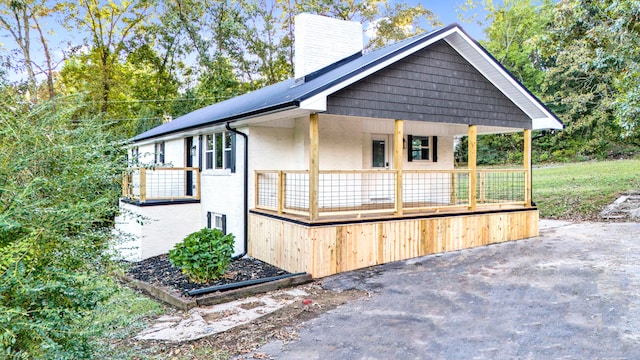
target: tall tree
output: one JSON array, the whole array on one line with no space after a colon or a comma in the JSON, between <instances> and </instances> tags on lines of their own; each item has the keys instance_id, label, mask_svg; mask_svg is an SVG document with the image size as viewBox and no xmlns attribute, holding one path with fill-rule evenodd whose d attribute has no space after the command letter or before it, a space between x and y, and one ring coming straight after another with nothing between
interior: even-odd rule
<instances>
[{"instance_id":1,"label":"tall tree","mask_svg":"<svg viewBox=\"0 0 640 360\"><path fill-rule=\"evenodd\" d=\"M540 38L538 45L546 72L544 90L563 113L567 126L561 136L569 154L576 152L588 155L609 153L614 155L626 144L640 145L640 103L637 95L640 73L638 66L640 55L640 4L636 1L627 0L613 1L562 0L557 4L555 20L546 35ZM576 139L582 140L578 146Z\"/></svg>"},{"instance_id":2,"label":"tall tree","mask_svg":"<svg viewBox=\"0 0 640 360\"><path fill-rule=\"evenodd\" d=\"M111 93L111 89L114 82L113 75L121 57L128 49L128 45L139 35L138 31L148 21L151 13L155 6L154 2L150 0L122 0L119 4L113 1L103 2L96 0L80 0L74 10L70 21L75 23L78 29L88 34L87 44L90 48L89 52L80 57L86 59L91 72L98 75L98 85L101 104L100 111L107 114Z\"/></svg>"},{"instance_id":3,"label":"tall tree","mask_svg":"<svg viewBox=\"0 0 640 360\"><path fill-rule=\"evenodd\" d=\"M46 35L48 29L44 29L41 23L52 22L54 15L59 14L64 6L58 3L50 4L43 0L1 0L0 5L0 28L6 30L14 41L21 54L14 67L23 68L27 75L27 85L32 101L36 102L38 97L37 84L37 75L42 74L46 77L47 93L49 99L55 97L54 76L54 70L56 66L49 47L49 42ZM32 43L35 39L41 47L44 63L36 61L35 50ZM31 30L36 31L34 35ZM11 62L6 63L11 66Z\"/></svg>"}]
</instances>

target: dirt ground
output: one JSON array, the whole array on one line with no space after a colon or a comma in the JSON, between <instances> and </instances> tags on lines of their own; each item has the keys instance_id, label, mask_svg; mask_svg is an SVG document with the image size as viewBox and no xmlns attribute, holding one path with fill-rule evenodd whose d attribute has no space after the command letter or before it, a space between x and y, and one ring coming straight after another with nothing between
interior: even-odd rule
<instances>
[{"instance_id":1,"label":"dirt ground","mask_svg":"<svg viewBox=\"0 0 640 360\"><path fill-rule=\"evenodd\" d=\"M541 237L408 260L333 276L302 286L313 302L309 305L297 302L251 323L220 334L182 344L143 342L130 345L146 348L149 356L182 359L250 358L267 359L363 359L400 358L441 359L491 359L502 358L525 359L640 359L640 261L640 223L575 223L542 220Z\"/></svg>"},{"instance_id":2,"label":"dirt ground","mask_svg":"<svg viewBox=\"0 0 640 360\"><path fill-rule=\"evenodd\" d=\"M140 348L150 357L181 359L226 359L245 354L251 353L251 358L267 358L264 354L251 352L270 340L277 340L285 343L297 339L299 327L305 322L321 314L353 300L367 296L367 291L353 289L336 291L325 289L317 282L304 285L298 287L309 295L304 298L311 300L311 304L305 304L300 300L266 316L260 318L246 325L237 327L220 334L189 342L176 344L151 341L130 341L128 345L133 347ZM174 314L180 315L181 311L174 311Z\"/></svg>"}]
</instances>

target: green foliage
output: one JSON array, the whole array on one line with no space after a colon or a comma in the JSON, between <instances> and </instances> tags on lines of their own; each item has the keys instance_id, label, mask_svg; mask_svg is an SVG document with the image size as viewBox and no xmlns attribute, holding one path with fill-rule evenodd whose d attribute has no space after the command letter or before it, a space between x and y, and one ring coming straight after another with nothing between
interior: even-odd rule
<instances>
[{"instance_id":1,"label":"green foliage","mask_svg":"<svg viewBox=\"0 0 640 360\"><path fill-rule=\"evenodd\" d=\"M0 108L0 357L35 358L87 358L92 352L92 342L99 333L97 329L88 325L93 321L91 312L111 295L114 286L104 275L109 263L105 256L110 235L109 226L117 209L117 181L124 161L119 146L111 142L99 124L93 121L77 124L70 120L71 111L54 110L49 102L35 107L19 106L18 100L1 98Z\"/></svg>"},{"instance_id":2,"label":"green foliage","mask_svg":"<svg viewBox=\"0 0 640 360\"><path fill-rule=\"evenodd\" d=\"M182 242L175 245L174 249L169 251L169 258L171 263L175 266L181 269L184 274L192 281L199 283L205 283L211 280L221 277L230 263L233 252L234 236L231 234L224 235L219 229L206 229L206 228L188 235Z\"/></svg>"},{"instance_id":3,"label":"green foliage","mask_svg":"<svg viewBox=\"0 0 640 360\"><path fill-rule=\"evenodd\" d=\"M496 4L487 4L488 15L486 19L492 22L484 31L488 40L481 42L484 47L522 83L531 91L538 93L544 77L544 72L537 62L538 52L535 40L543 34L545 28L549 26L552 20L553 9L551 1L544 1L540 4L531 0L509 0Z\"/></svg>"},{"instance_id":4,"label":"green foliage","mask_svg":"<svg viewBox=\"0 0 640 360\"><path fill-rule=\"evenodd\" d=\"M541 217L548 218L577 220L594 219L603 208L612 202L622 193L640 189L640 159L630 159L626 160L557 164L533 169L533 199L539 207Z\"/></svg>"}]
</instances>

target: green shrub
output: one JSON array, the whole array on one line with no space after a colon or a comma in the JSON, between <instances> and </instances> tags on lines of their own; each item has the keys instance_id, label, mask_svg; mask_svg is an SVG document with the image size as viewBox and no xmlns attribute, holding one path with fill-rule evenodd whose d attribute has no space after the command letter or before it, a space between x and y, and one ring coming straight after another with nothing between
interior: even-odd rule
<instances>
[{"instance_id":1,"label":"green shrub","mask_svg":"<svg viewBox=\"0 0 640 360\"><path fill-rule=\"evenodd\" d=\"M219 229L206 229L206 228L188 235L182 242L175 245L174 249L169 251L169 258L171 263L182 270L182 271L191 281L199 283L205 283L211 280L221 277L230 263L233 251L234 237L232 234L224 235Z\"/></svg>"},{"instance_id":2,"label":"green shrub","mask_svg":"<svg viewBox=\"0 0 640 360\"><path fill-rule=\"evenodd\" d=\"M105 255L111 235L109 224L118 208L118 193L117 185L124 158L119 144L111 140L99 119L86 118L81 122L74 122L70 115L73 109L46 103L36 106L19 107L19 101L3 101L0 93L0 358L71 359L91 358L95 348L95 341L101 337L100 330L95 325L94 311L114 293L115 285L106 274L110 264Z\"/></svg>"}]
</instances>

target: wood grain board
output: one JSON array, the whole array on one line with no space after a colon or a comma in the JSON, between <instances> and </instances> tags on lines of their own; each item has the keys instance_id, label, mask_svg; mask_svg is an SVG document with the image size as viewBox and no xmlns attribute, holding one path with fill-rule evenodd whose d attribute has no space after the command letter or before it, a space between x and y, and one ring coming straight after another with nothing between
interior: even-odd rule
<instances>
[{"instance_id":1,"label":"wood grain board","mask_svg":"<svg viewBox=\"0 0 640 360\"><path fill-rule=\"evenodd\" d=\"M349 224L310 226L254 213L249 215L249 255L291 272L307 272L316 278L385 263L437 253L452 251L538 236L538 211L534 209L525 209L521 211L497 212L493 213L411 219L397 219L375 222L358 222Z\"/></svg>"}]
</instances>

